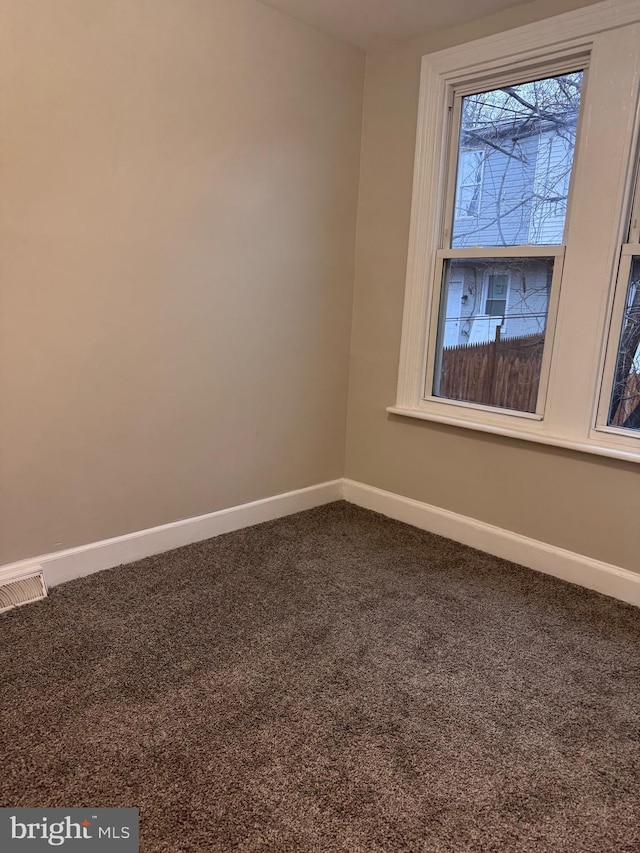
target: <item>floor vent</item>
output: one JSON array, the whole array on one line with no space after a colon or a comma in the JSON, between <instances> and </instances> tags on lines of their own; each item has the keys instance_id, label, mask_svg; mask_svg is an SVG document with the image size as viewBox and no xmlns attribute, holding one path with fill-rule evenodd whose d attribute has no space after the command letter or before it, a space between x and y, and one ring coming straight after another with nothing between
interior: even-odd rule
<instances>
[{"instance_id":1,"label":"floor vent","mask_svg":"<svg viewBox=\"0 0 640 853\"><path fill-rule=\"evenodd\" d=\"M47 588L41 568L36 570L31 569L27 573L4 575L0 572L0 614L13 608L45 598L47 594Z\"/></svg>"}]
</instances>

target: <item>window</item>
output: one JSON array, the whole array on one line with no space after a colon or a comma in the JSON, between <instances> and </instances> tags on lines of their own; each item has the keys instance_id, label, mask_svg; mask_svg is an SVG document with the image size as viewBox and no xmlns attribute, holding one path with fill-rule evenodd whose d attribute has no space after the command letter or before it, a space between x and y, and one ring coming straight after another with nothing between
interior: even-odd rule
<instances>
[{"instance_id":1,"label":"window","mask_svg":"<svg viewBox=\"0 0 640 853\"><path fill-rule=\"evenodd\" d=\"M627 242L622 247L616 287L617 304L613 311L609 351L609 364L605 371L605 381L603 385L603 403L601 407L599 421L600 427L633 432L640 436L640 222L640 173L636 182L636 204L632 213Z\"/></svg>"},{"instance_id":2,"label":"window","mask_svg":"<svg viewBox=\"0 0 640 853\"><path fill-rule=\"evenodd\" d=\"M505 76L505 84L486 91L460 95L454 88L452 150L457 156L457 173L451 243L452 248L471 246L515 246L525 244L562 244L570 177L572 168L583 79L582 69L574 73L511 84L514 75ZM481 147L472 150L468 147L472 142Z\"/></svg>"},{"instance_id":3,"label":"window","mask_svg":"<svg viewBox=\"0 0 640 853\"><path fill-rule=\"evenodd\" d=\"M494 89L466 94L453 90L451 150L446 159L458 162L454 199L445 199L445 220L439 255L443 265L434 284L434 300L439 300L438 313L447 312L439 326L450 324L452 304L448 284L449 276L464 280L459 335L455 349L447 349L445 336L440 334L427 375L432 376L434 396L530 413L542 413L543 369L549 370L549 358L544 362L544 350L551 342L546 333L553 288L559 289L564 230L584 72L580 69L571 72L513 83L511 74ZM467 211L471 196L465 195L472 179L482 168L485 190L473 196L475 217L460 216L461 209ZM531 245L546 246L544 253L531 255ZM472 151L467 147L471 141L484 147ZM512 280L510 304L507 308L507 291ZM473 245L473 259L463 251Z\"/></svg>"},{"instance_id":4,"label":"window","mask_svg":"<svg viewBox=\"0 0 640 853\"><path fill-rule=\"evenodd\" d=\"M485 313L492 317L500 317L504 320L507 302L507 295L509 276L506 274L488 274L487 295Z\"/></svg>"},{"instance_id":5,"label":"window","mask_svg":"<svg viewBox=\"0 0 640 853\"><path fill-rule=\"evenodd\" d=\"M636 193L635 212L630 215L635 155L639 133L640 53L640 4L626 0L613 0L522 28L424 57L423 62L408 269L397 401L390 412L640 461L640 190Z\"/></svg>"}]
</instances>

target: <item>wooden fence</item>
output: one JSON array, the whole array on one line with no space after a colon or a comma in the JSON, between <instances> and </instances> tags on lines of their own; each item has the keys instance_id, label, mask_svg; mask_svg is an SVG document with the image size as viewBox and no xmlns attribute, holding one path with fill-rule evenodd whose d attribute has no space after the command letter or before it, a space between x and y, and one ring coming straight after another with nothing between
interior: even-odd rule
<instances>
[{"instance_id":1,"label":"wooden fence","mask_svg":"<svg viewBox=\"0 0 640 853\"><path fill-rule=\"evenodd\" d=\"M438 396L529 412L535 412L537 398L545 335L537 334L514 338L501 339L497 328L496 341L443 348Z\"/></svg>"}]
</instances>

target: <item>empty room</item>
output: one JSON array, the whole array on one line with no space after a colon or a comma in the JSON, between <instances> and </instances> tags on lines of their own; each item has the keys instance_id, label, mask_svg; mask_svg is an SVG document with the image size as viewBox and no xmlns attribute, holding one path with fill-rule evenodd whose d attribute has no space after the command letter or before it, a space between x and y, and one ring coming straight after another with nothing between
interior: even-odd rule
<instances>
[{"instance_id":1,"label":"empty room","mask_svg":"<svg viewBox=\"0 0 640 853\"><path fill-rule=\"evenodd\" d=\"M132 853L633 853L640 843L640 0L0 0L0 852L55 850Z\"/></svg>"}]
</instances>

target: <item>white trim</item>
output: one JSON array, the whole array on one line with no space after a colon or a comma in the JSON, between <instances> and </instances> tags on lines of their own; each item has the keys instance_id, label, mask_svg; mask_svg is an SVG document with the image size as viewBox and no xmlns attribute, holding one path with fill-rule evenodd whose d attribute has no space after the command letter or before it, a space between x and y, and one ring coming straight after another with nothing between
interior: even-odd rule
<instances>
[{"instance_id":1,"label":"white trim","mask_svg":"<svg viewBox=\"0 0 640 853\"><path fill-rule=\"evenodd\" d=\"M342 497L342 480L338 479L309 487L209 513L73 548L0 566L0 577L9 579L14 575L42 569L48 587L103 570L132 562L157 554L233 531L309 509L338 500Z\"/></svg>"},{"instance_id":2,"label":"white trim","mask_svg":"<svg viewBox=\"0 0 640 853\"><path fill-rule=\"evenodd\" d=\"M640 607L640 574L538 541L463 515L348 479L339 479L245 504L74 548L0 566L0 580L7 581L42 571L48 587L233 531L343 499L351 503L530 568L597 591Z\"/></svg>"},{"instance_id":3,"label":"white trim","mask_svg":"<svg viewBox=\"0 0 640 853\"><path fill-rule=\"evenodd\" d=\"M588 37L597 33L629 25L640 21L640 0L606 0L600 3L567 12L476 40L429 54L429 63L440 72L456 69L466 70L464 76L473 76L473 65L483 65L489 60L493 60L496 67L496 74L504 65L504 56L537 57L539 49L557 45L556 54L564 62L568 54L581 55L580 46L568 52L564 43L582 37ZM500 59L496 61L495 56L500 54Z\"/></svg>"},{"instance_id":4,"label":"white trim","mask_svg":"<svg viewBox=\"0 0 640 853\"><path fill-rule=\"evenodd\" d=\"M640 574L521 535L469 517L352 480L344 479L344 499L354 504L510 561L632 604L640 607Z\"/></svg>"},{"instance_id":5,"label":"white trim","mask_svg":"<svg viewBox=\"0 0 640 853\"><path fill-rule=\"evenodd\" d=\"M495 247L474 247L437 249L434 256L438 259L479 259L491 260L533 258L541 257L546 258L550 257L557 258L562 257L565 253L565 244L550 244L541 246L525 245L521 246Z\"/></svg>"},{"instance_id":6,"label":"white trim","mask_svg":"<svg viewBox=\"0 0 640 853\"><path fill-rule=\"evenodd\" d=\"M640 463L640 451L614 447L612 443L617 436L611 427L607 432L607 445L599 444L596 439L592 442L583 442L554 435L546 432L536 433L489 421L489 417L483 421L440 414L425 409L390 406L385 409L390 414L454 426L536 443L560 447L579 452L588 453L636 463ZM490 416L492 411L488 408L472 404L464 404L465 408L478 410ZM518 413L518 417L532 420L536 417L528 413ZM459 401L446 401L453 408Z\"/></svg>"}]
</instances>

